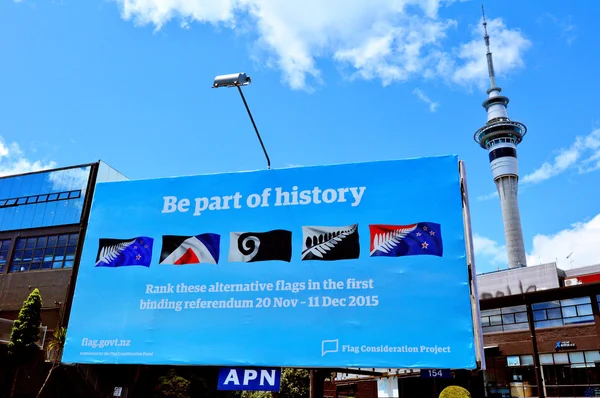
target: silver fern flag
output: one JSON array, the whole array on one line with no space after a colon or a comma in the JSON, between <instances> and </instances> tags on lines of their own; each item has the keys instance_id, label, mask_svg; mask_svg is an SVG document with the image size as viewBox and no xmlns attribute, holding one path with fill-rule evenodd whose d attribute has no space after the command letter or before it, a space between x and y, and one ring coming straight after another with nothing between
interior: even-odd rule
<instances>
[{"instance_id":1,"label":"silver fern flag","mask_svg":"<svg viewBox=\"0 0 600 398\"><path fill-rule=\"evenodd\" d=\"M417 255L431 255L443 257L443 243L441 233L441 225L437 223L427 222L420 222L415 224L405 225L370 225L370 257L395 257Z\"/></svg>"},{"instance_id":2,"label":"silver fern flag","mask_svg":"<svg viewBox=\"0 0 600 398\"><path fill-rule=\"evenodd\" d=\"M96 260L96 267L109 267L132 266L142 266L149 267L152 258L153 238L142 236L128 239L111 239L105 238L99 240L99 247Z\"/></svg>"},{"instance_id":3,"label":"silver fern flag","mask_svg":"<svg viewBox=\"0 0 600 398\"><path fill-rule=\"evenodd\" d=\"M328 226L302 226L303 237L302 260L314 260L331 261L351 259L357 259L360 254L360 249L358 228L358 224L334 227Z\"/></svg>"}]
</instances>

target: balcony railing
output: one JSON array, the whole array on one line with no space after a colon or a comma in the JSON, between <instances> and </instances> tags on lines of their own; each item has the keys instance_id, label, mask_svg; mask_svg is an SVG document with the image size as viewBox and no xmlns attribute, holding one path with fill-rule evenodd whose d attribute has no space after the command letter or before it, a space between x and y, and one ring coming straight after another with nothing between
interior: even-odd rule
<instances>
[{"instance_id":1,"label":"balcony railing","mask_svg":"<svg viewBox=\"0 0 600 398\"><path fill-rule=\"evenodd\" d=\"M2 318L0 318L0 343L7 344L10 342L10 338L14 322L13 320ZM40 337L36 343L41 348L39 349L43 348L46 339L47 327L42 325L40 328Z\"/></svg>"}]
</instances>

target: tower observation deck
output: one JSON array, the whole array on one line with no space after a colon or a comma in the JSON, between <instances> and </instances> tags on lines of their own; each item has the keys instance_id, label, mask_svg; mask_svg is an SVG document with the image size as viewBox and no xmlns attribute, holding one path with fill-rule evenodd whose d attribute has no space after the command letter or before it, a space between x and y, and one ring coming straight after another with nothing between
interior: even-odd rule
<instances>
[{"instance_id":1,"label":"tower observation deck","mask_svg":"<svg viewBox=\"0 0 600 398\"><path fill-rule=\"evenodd\" d=\"M487 91L488 97L482 104L487 112L487 123L475 132L474 139L480 146L488 151L493 178L497 188L501 204L509 268L526 267L526 257L518 204L518 171L517 146L523 139L527 131L526 126L522 123L510 120L507 112L508 98L500 94L501 88L496 86L492 55L490 50L485 13L483 17L484 35L487 51L487 60L490 83L490 87Z\"/></svg>"}]
</instances>

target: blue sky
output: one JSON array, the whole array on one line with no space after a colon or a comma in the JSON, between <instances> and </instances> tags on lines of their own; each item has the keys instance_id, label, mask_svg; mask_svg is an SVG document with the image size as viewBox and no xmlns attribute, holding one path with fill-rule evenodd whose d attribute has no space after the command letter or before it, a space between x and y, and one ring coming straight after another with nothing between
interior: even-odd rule
<instances>
[{"instance_id":1,"label":"blue sky","mask_svg":"<svg viewBox=\"0 0 600 398\"><path fill-rule=\"evenodd\" d=\"M467 164L479 272L505 267L502 220L486 152L473 141L473 134L487 119L481 104L487 87L485 57L481 28L480 2L443 0L303 1L270 2L255 0L53 0L4 1L0 3L0 50L4 61L0 65L0 170L1 174L104 160L132 179L265 168L264 157L240 98L233 89L210 89L214 75L246 71L253 82L244 91L275 168L281 167L456 154ZM567 2L557 0L528 3L485 1L498 84L510 99L509 116L528 125L528 133L518 149L521 175L520 207L529 265L555 261L564 269L600 263L600 206L596 198L600 190L600 118L597 74L599 33L595 19L600 7L594 0Z\"/></svg>"}]
</instances>

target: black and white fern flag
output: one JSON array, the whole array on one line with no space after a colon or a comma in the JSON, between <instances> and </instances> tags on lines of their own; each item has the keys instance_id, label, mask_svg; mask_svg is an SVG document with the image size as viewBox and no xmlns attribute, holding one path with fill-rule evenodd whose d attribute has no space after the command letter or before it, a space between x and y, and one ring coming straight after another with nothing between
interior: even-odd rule
<instances>
[{"instance_id":1,"label":"black and white fern flag","mask_svg":"<svg viewBox=\"0 0 600 398\"><path fill-rule=\"evenodd\" d=\"M129 239L100 239L98 252L95 267L109 267L132 266L142 266L149 267L152 258L153 238L143 236Z\"/></svg>"},{"instance_id":2,"label":"black and white fern flag","mask_svg":"<svg viewBox=\"0 0 600 398\"><path fill-rule=\"evenodd\" d=\"M287 230L274 230L263 232L230 232L230 246L228 256L228 262L250 262L271 261L276 260L290 262L292 253L292 232Z\"/></svg>"},{"instance_id":3,"label":"black and white fern flag","mask_svg":"<svg viewBox=\"0 0 600 398\"><path fill-rule=\"evenodd\" d=\"M330 261L352 259L357 259L360 254L360 249L358 227L358 223L353 225L336 227L322 226L303 226L303 237L302 260L317 260Z\"/></svg>"}]
</instances>

